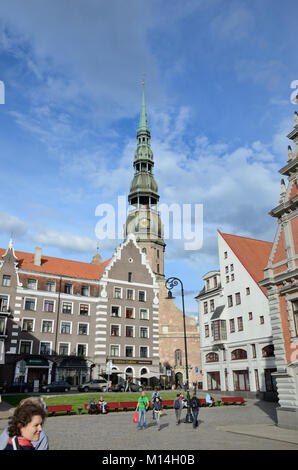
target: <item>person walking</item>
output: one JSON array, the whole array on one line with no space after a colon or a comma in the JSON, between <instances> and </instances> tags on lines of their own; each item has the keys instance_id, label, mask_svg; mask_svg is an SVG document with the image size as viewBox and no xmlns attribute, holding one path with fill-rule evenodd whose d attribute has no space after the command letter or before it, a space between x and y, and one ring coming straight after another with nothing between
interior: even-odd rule
<instances>
[{"instance_id":1,"label":"person walking","mask_svg":"<svg viewBox=\"0 0 298 470\"><path fill-rule=\"evenodd\" d=\"M152 408L153 408L152 414L152 418L155 419L154 406L155 399L158 397L161 401L161 396L159 391L156 389L154 389L154 390L151 397Z\"/></svg>"},{"instance_id":2,"label":"person walking","mask_svg":"<svg viewBox=\"0 0 298 470\"><path fill-rule=\"evenodd\" d=\"M197 426L198 428L198 416L200 404L200 400L196 397L196 393L194 393L193 396L190 401L190 408L192 409L193 417L193 426L194 430Z\"/></svg>"},{"instance_id":3,"label":"person walking","mask_svg":"<svg viewBox=\"0 0 298 470\"><path fill-rule=\"evenodd\" d=\"M125 392L129 392L127 391L131 392L131 379L129 376L126 381Z\"/></svg>"},{"instance_id":4,"label":"person walking","mask_svg":"<svg viewBox=\"0 0 298 470\"><path fill-rule=\"evenodd\" d=\"M162 404L160 399L157 395L156 397L153 406L153 412L155 416L156 424L158 428L158 430L159 432L161 428L160 425L160 418L162 411Z\"/></svg>"},{"instance_id":5,"label":"person walking","mask_svg":"<svg viewBox=\"0 0 298 470\"><path fill-rule=\"evenodd\" d=\"M147 396L146 396L144 391L142 391L137 404L136 411L139 411L139 417L138 424L137 426L138 430L142 429L142 425L145 429L146 427L146 413L149 407L149 401ZM142 423L143 420L143 425Z\"/></svg>"},{"instance_id":6,"label":"person walking","mask_svg":"<svg viewBox=\"0 0 298 470\"><path fill-rule=\"evenodd\" d=\"M48 450L49 448L49 444L48 437L44 430L42 430L40 434L39 439L36 441L32 441L32 444L35 450ZM20 407L26 404L34 404L40 406L43 410L44 412L43 405L43 404L40 398L36 397L30 397L21 401L18 406ZM8 443L10 438L9 435L8 431L8 427L6 427L3 431L0 436L0 450L4 450Z\"/></svg>"},{"instance_id":7,"label":"person walking","mask_svg":"<svg viewBox=\"0 0 298 470\"><path fill-rule=\"evenodd\" d=\"M180 425L181 413L183 406L183 402L180 398L180 394L177 394L177 395L174 401L174 407L176 418L176 425Z\"/></svg>"},{"instance_id":8,"label":"person walking","mask_svg":"<svg viewBox=\"0 0 298 470\"><path fill-rule=\"evenodd\" d=\"M31 403L23 404L23 405L16 408L13 415L9 420L8 428L9 440L4 450L36 450L31 442L36 442L39 440L46 414L43 408L38 404Z\"/></svg>"}]
</instances>

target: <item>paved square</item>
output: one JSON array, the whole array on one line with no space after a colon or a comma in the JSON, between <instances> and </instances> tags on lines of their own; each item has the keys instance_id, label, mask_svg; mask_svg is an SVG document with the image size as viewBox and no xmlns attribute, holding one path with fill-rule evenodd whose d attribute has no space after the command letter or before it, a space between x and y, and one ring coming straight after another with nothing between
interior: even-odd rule
<instances>
[{"instance_id":1,"label":"paved square","mask_svg":"<svg viewBox=\"0 0 298 470\"><path fill-rule=\"evenodd\" d=\"M277 450L298 450L298 431L288 431L275 426L276 404L272 403L249 400L245 406L237 406L206 408L201 408L199 415L199 425L198 429L193 429L192 424L182 423L176 426L174 410L165 410L161 420L161 431L157 430L155 423L152 419L152 412L147 412L147 429L137 430L136 424L132 422L133 412L112 412L106 415L90 415L62 416L50 417L46 420L45 429L48 435L51 450L186 450ZM7 420L0 420L0 426L1 430L6 426ZM186 412L184 409L181 417L185 417Z\"/></svg>"}]
</instances>

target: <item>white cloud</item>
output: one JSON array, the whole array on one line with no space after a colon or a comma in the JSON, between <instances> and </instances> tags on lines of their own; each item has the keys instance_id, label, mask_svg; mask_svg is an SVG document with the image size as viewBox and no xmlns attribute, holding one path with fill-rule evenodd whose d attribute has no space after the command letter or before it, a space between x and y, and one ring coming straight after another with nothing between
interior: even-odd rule
<instances>
[{"instance_id":1,"label":"white cloud","mask_svg":"<svg viewBox=\"0 0 298 470\"><path fill-rule=\"evenodd\" d=\"M7 233L13 237L19 237L24 236L27 231L27 225L17 217L10 215L6 213L0 213L0 232L2 232Z\"/></svg>"}]
</instances>

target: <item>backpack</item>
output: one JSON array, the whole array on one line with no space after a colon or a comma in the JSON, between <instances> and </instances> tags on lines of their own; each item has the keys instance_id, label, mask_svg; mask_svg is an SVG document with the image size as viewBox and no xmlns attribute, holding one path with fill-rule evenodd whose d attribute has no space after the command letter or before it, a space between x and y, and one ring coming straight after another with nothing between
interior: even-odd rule
<instances>
[{"instance_id":1,"label":"backpack","mask_svg":"<svg viewBox=\"0 0 298 470\"><path fill-rule=\"evenodd\" d=\"M180 409L180 399L178 398L177 397L174 401L174 409Z\"/></svg>"}]
</instances>

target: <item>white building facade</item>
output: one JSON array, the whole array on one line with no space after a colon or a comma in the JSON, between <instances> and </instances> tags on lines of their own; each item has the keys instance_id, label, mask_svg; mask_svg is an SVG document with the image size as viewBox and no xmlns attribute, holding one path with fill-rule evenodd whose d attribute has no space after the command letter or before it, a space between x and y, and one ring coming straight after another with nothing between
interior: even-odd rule
<instances>
[{"instance_id":1,"label":"white building facade","mask_svg":"<svg viewBox=\"0 0 298 470\"><path fill-rule=\"evenodd\" d=\"M219 230L218 235L219 271L212 271L206 274L203 278L205 284L203 289L196 298L199 306L199 315L203 386L203 390L249 393L267 392L268 396L274 396L275 384L271 374L276 370L268 301L265 290L258 285L258 277L262 275L261 266L266 264L271 246L270 243L232 235L222 234Z\"/></svg>"}]
</instances>

